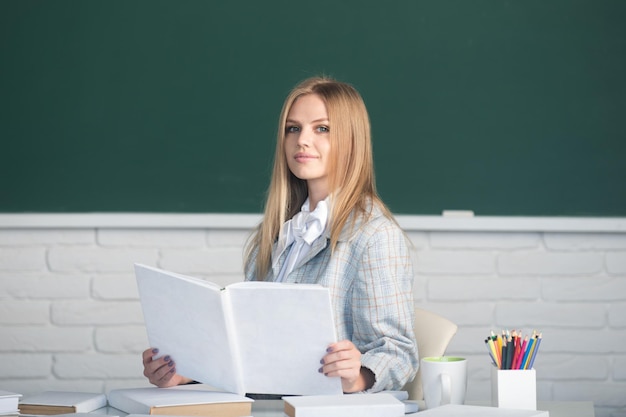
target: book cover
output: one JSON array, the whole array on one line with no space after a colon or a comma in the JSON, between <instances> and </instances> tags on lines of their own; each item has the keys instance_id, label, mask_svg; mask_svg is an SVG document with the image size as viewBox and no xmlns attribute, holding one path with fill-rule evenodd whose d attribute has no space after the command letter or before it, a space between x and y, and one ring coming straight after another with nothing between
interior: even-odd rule
<instances>
[{"instance_id":1,"label":"book cover","mask_svg":"<svg viewBox=\"0 0 626 417\"><path fill-rule=\"evenodd\" d=\"M0 390L0 415L15 414L19 412L18 408L18 404L19 400L22 395L20 394L2 390Z\"/></svg>"},{"instance_id":2,"label":"book cover","mask_svg":"<svg viewBox=\"0 0 626 417\"><path fill-rule=\"evenodd\" d=\"M101 393L73 392L52 391L46 391L41 393L25 396L21 400L19 404L19 409L21 414L28 414L51 415L71 413L87 413L106 406L107 402L106 396Z\"/></svg>"},{"instance_id":3,"label":"book cover","mask_svg":"<svg viewBox=\"0 0 626 417\"><path fill-rule=\"evenodd\" d=\"M231 393L216 391L212 388L201 384L181 386L167 388L158 388L154 387L144 388L119 389L110 391L108 395L109 405L126 413L131 414L170 415L181 416L207 416L236 417L249 416L251 412L252 399Z\"/></svg>"},{"instance_id":4,"label":"book cover","mask_svg":"<svg viewBox=\"0 0 626 417\"><path fill-rule=\"evenodd\" d=\"M375 394L357 394L335 395L303 396L283 397L285 414L290 417L343 417L348 416L371 417L400 417L405 415L405 404L392 395L383 393Z\"/></svg>"},{"instance_id":5,"label":"book cover","mask_svg":"<svg viewBox=\"0 0 626 417\"><path fill-rule=\"evenodd\" d=\"M337 340L328 289L319 285L264 282L240 282L223 288L214 283L142 265L136 264L135 270L144 319L150 345L173 358L179 374L220 389L242 395L246 393L297 395L342 394L340 378L329 378L318 372L321 358L325 355L327 346Z\"/></svg>"}]
</instances>

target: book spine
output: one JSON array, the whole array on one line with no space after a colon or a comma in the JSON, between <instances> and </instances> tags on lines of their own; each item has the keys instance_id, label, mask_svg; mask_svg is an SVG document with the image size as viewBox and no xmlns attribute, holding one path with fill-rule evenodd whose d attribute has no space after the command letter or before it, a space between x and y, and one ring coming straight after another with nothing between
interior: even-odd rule
<instances>
[{"instance_id":1,"label":"book spine","mask_svg":"<svg viewBox=\"0 0 626 417\"><path fill-rule=\"evenodd\" d=\"M109 405L115 408L125 412L128 414L151 414L151 410L150 407L142 403L131 398L122 391L124 390L112 390L109 394L108 399Z\"/></svg>"},{"instance_id":2,"label":"book spine","mask_svg":"<svg viewBox=\"0 0 626 417\"><path fill-rule=\"evenodd\" d=\"M242 396L246 394L244 373L241 364L241 357L238 340L237 339L235 329L236 324L233 319L232 306L230 297L230 293L227 288L221 293L222 301L222 306L227 332L228 344L232 353L233 363L233 372L237 389L236 393Z\"/></svg>"},{"instance_id":3,"label":"book spine","mask_svg":"<svg viewBox=\"0 0 626 417\"><path fill-rule=\"evenodd\" d=\"M76 404L75 406L76 412L85 412L85 413L93 411L106 406L107 402L106 396L103 394L101 394Z\"/></svg>"}]
</instances>

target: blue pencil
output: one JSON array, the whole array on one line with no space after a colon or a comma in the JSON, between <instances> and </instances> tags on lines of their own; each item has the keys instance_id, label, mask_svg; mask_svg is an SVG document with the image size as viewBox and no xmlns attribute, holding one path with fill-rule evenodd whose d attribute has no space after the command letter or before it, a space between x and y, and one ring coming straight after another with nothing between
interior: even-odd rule
<instances>
[{"instance_id":1,"label":"blue pencil","mask_svg":"<svg viewBox=\"0 0 626 417\"><path fill-rule=\"evenodd\" d=\"M532 369L536 355L540 345L542 338L542 334L540 333L537 338L536 341L532 356L529 363L528 368L528 369Z\"/></svg>"}]
</instances>

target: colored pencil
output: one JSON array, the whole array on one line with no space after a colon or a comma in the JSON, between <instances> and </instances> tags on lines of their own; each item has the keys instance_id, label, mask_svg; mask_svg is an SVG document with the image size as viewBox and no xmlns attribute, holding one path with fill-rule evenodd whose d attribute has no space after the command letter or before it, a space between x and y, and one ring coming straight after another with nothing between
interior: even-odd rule
<instances>
[{"instance_id":1,"label":"colored pencil","mask_svg":"<svg viewBox=\"0 0 626 417\"><path fill-rule=\"evenodd\" d=\"M529 363L528 368L528 369L532 369L536 355L540 345L542 339L542 335L540 332L537 338L535 345L533 349L532 356Z\"/></svg>"},{"instance_id":2,"label":"colored pencil","mask_svg":"<svg viewBox=\"0 0 626 417\"><path fill-rule=\"evenodd\" d=\"M524 336L521 330L502 330L501 334L497 334L493 331L484 341L489 355L492 362L496 368L506 370L517 370L532 369L542 340L542 334L533 329L532 336Z\"/></svg>"}]
</instances>

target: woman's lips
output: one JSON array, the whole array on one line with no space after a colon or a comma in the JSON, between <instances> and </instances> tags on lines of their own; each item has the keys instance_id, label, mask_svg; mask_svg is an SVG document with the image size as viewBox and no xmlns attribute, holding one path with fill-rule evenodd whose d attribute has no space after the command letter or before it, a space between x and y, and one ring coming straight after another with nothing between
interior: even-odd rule
<instances>
[{"instance_id":1,"label":"woman's lips","mask_svg":"<svg viewBox=\"0 0 626 417\"><path fill-rule=\"evenodd\" d=\"M297 153L294 158L296 161L301 162L306 162L313 159L317 159L318 158L314 155L312 155L304 153Z\"/></svg>"}]
</instances>

